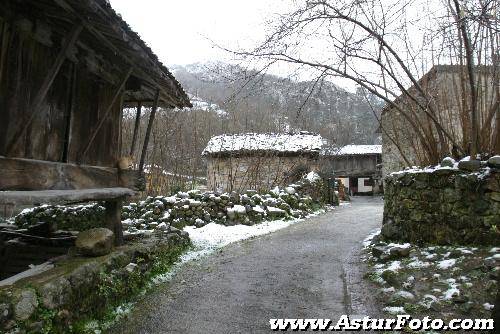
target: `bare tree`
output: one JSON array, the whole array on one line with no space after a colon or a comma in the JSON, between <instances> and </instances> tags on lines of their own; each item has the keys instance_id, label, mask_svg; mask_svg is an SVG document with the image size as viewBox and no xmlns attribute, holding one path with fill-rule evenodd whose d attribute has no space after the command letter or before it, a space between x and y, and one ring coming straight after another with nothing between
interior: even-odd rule
<instances>
[{"instance_id":1,"label":"bare tree","mask_svg":"<svg viewBox=\"0 0 500 334\"><path fill-rule=\"evenodd\" d=\"M373 0L312 0L298 3L294 10L276 20L266 39L253 50L231 51L246 59L259 59L274 62L280 61L299 66L306 66L315 71L323 78L342 78L350 80L381 99L395 112L401 115L407 128L398 130L413 133L416 140L411 144L420 163L436 163L446 155L464 156L469 154L474 158L478 152L490 154L500 152L499 129L499 55L500 37L499 2L492 0L391 1ZM425 85L420 78L436 64L458 65L456 88L453 100L438 100L435 94L435 87ZM387 131L392 134L391 141L398 142L397 131Z\"/></svg>"}]
</instances>

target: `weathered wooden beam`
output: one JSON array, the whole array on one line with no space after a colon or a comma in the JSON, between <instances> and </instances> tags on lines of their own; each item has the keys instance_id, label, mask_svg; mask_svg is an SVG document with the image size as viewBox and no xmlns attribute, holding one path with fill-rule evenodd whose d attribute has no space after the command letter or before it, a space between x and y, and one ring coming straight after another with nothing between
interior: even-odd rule
<instances>
[{"instance_id":1,"label":"weathered wooden beam","mask_svg":"<svg viewBox=\"0 0 500 334\"><path fill-rule=\"evenodd\" d=\"M97 135L102 126L108 117L116 101L120 96L127 81L134 68L135 67L131 66L125 75L120 85L116 91L110 103L96 127L93 130L86 145L79 156L80 162L86 155Z\"/></svg>"},{"instance_id":2,"label":"weathered wooden beam","mask_svg":"<svg viewBox=\"0 0 500 334\"><path fill-rule=\"evenodd\" d=\"M76 65L72 64L69 70L69 78L68 83L70 88L69 92L68 101L68 107L66 111L66 126L65 130L64 139L63 151L61 159L62 162L68 162L69 153L69 149L71 141L72 135L72 130L73 116L75 106L76 88L76 78L77 72Z\"/></svg>"},{"instance_id":3,"label":"weathered wooden beam","mask_svg":"<svg viewBox=\"0 0 500 334\"><path fill-rule=\"evenodd\" d=\"M140 159L139 168L140 171L143 171L147 149L152 128L154 122L155 116L158 106L160 91L158 88L155 95L155 98L151 112L146 132L141 155Z\"/></svg>"},{"instance_id":4,"label":"weathered wooden beam","mask_svg":"<svg viewBox=\"0 0 500 334\"><path fill-rule=\"evenodd\" d=\"M114 238L115 238L114 242L117 247L123 244L123 228L121 220L122 199L112 201L106 201L104 206L106 210L105 215L106 227L111 230L114 234Z\"/></svg>"},{"instance_id":5,"label":"weathered wooden beam","mask_svg":"<svg viewBox=\"0 0 500 334\"><path fill-rule=\"evenodd\" d=\"M142 102L138 102L136 109L136 116L133 135L130 151L130 156L132 157L134 156L137 139L139 130L141 113L142 109Z\"/></svg>"},{"instance_id":6,"label":"weathered wooden beam","mask_svg":"<svg viewBox=\"0 0 500 334\"><path fill-rule=\"evenodd\" d=\"M136 191L141 191L145 189L145 178L144 173L132 170L123 170L121 171L116 168L90 166L26 159L0 157L0 190L28 190L67 189L105 188L122 187L129 188Z\"/></svg>"},{"instance_id":7,"label":"weathered wooden beam","mask_svg":"<svg viewBox=\"0 0 500 334\"><path fill-rule=\"evenodd\" d=\"M50 190L28 191L0 191L0 204L30 205L47 204L68 204L92 201L111 201L130 196L134 196L136 194L133 190L126 188L101 188L97 189L63 190Z\"/></svg>"},{"instance_id":8,"label":"weathered wooden beam","mask_svg":"<svg viewBox=\"0 0 500 334\"><path fill-rule=\"evenodd\" d=\"M4 71L4 69L6 64L6 60L7 50L9 50L8 44L10 39L10 26L8 22L3 20L2 19L1 23L2 29L0 45L0 81L1 83Z\"/></svg>"},{"instance_id":9,"label":"weathered wooden beam","mask_svg":"<svg viewBox=\"0 0 500 334\"><path fill-rule=\"evenodd\" d=\"M38 110L44 101L49 90L66 58L66 55L69 49L73 47L83 28L82 24L76 24L66 38L54 63L48 71L46 77L45 77L39 90L30 104L28 111L28 118L24 120L20 129L16 132L6 148L7 155L9 155L19 140L30 126Z\"/></svg>"}]
</instances>

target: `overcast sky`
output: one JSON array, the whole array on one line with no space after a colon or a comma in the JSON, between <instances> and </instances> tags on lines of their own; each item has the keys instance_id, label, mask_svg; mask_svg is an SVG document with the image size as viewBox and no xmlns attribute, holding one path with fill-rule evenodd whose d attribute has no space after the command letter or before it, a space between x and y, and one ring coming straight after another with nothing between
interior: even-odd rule
<instances>
[{"instance_id":1,"label":"overcast sky","mask_svg":"<svg viewBox=\"0 0 500 334\"><path fill-rule=\"evenodd\" d=\"M166 65L178 64L182 65L213 60L225 60L230 55L213 46L209 39L230 48L245 47L250 47L265 36L264 22L278 12L282 11L285 6L283 0L254 0L250 1L234 0L193 0L171 1L147 0L110 0L112 6L123 18L142 38Z\"/></svg>"}]
</instances>

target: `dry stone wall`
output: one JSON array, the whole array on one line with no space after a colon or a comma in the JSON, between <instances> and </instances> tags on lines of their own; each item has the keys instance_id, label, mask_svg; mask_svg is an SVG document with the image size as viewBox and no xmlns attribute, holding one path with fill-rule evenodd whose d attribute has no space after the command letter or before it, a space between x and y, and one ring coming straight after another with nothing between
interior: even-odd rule
<instances>
[{"instance_id":1,"label":"dry stone wall","mask_svg":"<svg viewBox=\"0 0 500 334\"><path fill-rule=\"evenodd\" d=\"M482 162L483 167L473 171L464 170L472 164L463 163L463 169L456 167L443 167L404 171L391 174L385 178L385 202L382 235L385 239L403 241L415 243L448 244L483 244L500 245L500 165L485 167L486 163Z\"/></svg>"}]
</instances>

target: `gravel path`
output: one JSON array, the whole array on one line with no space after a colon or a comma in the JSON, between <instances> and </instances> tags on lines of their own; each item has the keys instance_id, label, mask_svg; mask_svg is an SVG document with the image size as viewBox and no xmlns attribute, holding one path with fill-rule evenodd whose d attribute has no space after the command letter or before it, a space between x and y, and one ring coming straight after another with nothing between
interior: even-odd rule
<instances>
[{"instance_id":1,"label":"gravel path","mask_svg":"<svg viewBox=\"0 0 500 334\"><path fill-rule=\"evenodd\" d=\"M216 254L188 264L168 283L162 286L139 302L128 319L123 320L111 333L270 333L268 318L327 318L336 319L343 314L377 316L374 304L362 279L363 264L359 262L358 254L362 246L362 240L381 225L383 206L382 198L354 198L351 205L342 207L268 235L230 245Z\"/></svg>"}]
</instances>

